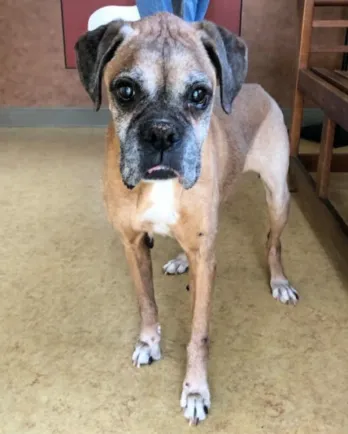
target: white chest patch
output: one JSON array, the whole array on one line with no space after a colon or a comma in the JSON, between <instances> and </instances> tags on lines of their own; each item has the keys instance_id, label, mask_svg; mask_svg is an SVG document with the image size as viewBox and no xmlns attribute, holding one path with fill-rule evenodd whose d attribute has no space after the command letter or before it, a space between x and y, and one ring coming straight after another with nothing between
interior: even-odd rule
<instances>
[{"instance_id":1,"label":"white chest patch","mask_svg":"<svg viewBox=\"0 0 348 434\"><path fill-rule=\"evenodd\" d=\"M176 210L174 196L174 180L167 180L163 181L157 181L153 182L150 198L151 206L143 213L141 220L153 224L153 231L161 235L170 235L170 225L175 224L178 218L178 214Z\"/></svg>"}]
</instances>

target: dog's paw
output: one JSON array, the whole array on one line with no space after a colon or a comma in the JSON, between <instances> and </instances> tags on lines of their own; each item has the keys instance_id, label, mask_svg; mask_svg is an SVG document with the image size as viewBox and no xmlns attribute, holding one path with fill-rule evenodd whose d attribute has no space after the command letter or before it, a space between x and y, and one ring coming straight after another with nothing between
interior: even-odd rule
<instances>
[{"instance_id":1,"label":"dog's paw","mask_svg":"<svg viewBox=\"0 0 348 434\"><path fill-rule=\"evenodd\" d=\"M210 406L210 394L208 384L205 383L203 387L194 388L187 382L184 383L180 404L183 409L184 413L184 417L189 421L189 425L196 425L200 422L206 419Z\"/></svg>"},{"instance_id":2,"label":"dog's paw","mask_svg":"<svg viewBox=\"0 0 348 434\"><path fill-rule=\"evenodd\" d=\"M177 274L182 274L186 272L187 272L189 266L187 257L184 253L180 253L175 259L171 260L163 266L163 270L164 274L172 275Z\"/></svg>"},{"instance_id":3,"label":"dog's paw","mask_svg":"<svg viewBox=\"0 0 348 434\"><path fill-rule=\"evenodd\" d=\"M299 299L299 297L298 293L295 288L293 288L290 284L288 280L284 280L280 281L275 281L271 282L271 286L272 296L277 300L285 304L289 304L296 305Z\"/></svg>"},{"instance_id":4,"label":"dog's paw","mask_svg":"<svg viewBox=\"0 0 348 434\"><path fill-rule=\"evenodd\" d=\"M160 360L161 356L160 343L155 343L151 345L141 341L139 341L136 346L132 356L133 365L139 368L143 365L150 365L154 361Z\"/></svg>"}]
</instances>

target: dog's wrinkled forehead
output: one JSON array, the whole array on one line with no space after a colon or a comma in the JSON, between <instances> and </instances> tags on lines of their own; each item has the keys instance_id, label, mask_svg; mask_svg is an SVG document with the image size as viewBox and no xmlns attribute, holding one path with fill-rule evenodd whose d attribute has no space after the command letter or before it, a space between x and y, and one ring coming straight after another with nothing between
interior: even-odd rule
<instances>
[{"instance_id":1,"label":"dog's wrinkled forehead","mask_svg":"<svg viewBox=\"0 0 348 434\"><path fill-rule=\"evenodd\" d=\"M240 38L226 29L208 21L189 23L171 14L165 13L160 13L132 23L128 23L121 20L117 20L86 33L79 38L75 45L76 60L80 79L94 104L96 111L100 108L102 97L101 81L104 76L107 85L122 72L131 72L135 74L142 75L150 91L161 85L171 89L180 91L186 80L196 74L200 75L200 81L205 79L213 85L218 82L220 90L220 100L223 110L227 113L231 112L232 104L241 87L247 72L247 48L245 42ZM133 68L137 68L137 72L133 72Z\"/></svg>"},{"instance_id":2,"label":"dog's wrinkled forehead","mask_svg":"<svg viewBox=\"0 0 348 434\"><path fill-rule=\"evenodd\" d=\"M142 83L150 95L154 94L160 89L164 89L173 93L181 93L188 84L198 81L207 83L207 85L213 86L215 82L215 72L213 67L196 32L191 26L179 19L166 19L168 16L161 16L161 20L143 20L133 23L134 30L120 48L115 58L110 61L105 73L107 83L117 76L124 74Z\"/></svg>"}]
</instances>

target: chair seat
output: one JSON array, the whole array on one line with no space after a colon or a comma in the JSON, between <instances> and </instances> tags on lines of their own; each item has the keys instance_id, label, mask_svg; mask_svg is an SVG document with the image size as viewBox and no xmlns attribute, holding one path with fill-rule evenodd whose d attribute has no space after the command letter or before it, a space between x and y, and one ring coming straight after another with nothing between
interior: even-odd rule
<instances>
[{"instance_id":1,"label":"chair seat","mask_svg":"<svg viewBox=\"0 0 348 434\"><path fill-rule=\"evenodd\" d=\"M331 71L318 68L314 68L310 69L300 69L298 73L298 89L314 102L324 111L325 115L334 121L347 131L348 131L348 79L341 74L341 71ZM332 83L333 80L340 82L340 87Z\"/></svg>"},{"instance_id":2,"label":"chair seat","mask_svg":"<svg viewBox=\"0 0 348 434\"><path fill-rule=\"evenodd\" d=\"M330 83L339 89L343 92L348 94L348 73L347 71L335 70L331 70L324 68L320 68L315 67L311 68L311 70L322 78Z\"/></svg>"}]
</instances>

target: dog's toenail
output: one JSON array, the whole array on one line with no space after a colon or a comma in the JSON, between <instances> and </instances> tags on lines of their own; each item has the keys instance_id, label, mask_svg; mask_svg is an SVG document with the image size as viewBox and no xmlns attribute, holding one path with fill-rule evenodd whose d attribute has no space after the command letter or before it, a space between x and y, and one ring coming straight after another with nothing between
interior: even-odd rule
<instances>
[{"instance_id":1,"label":"dog's toenail","mask_svg":"<svg viewBox=\"0 0 348 434\"><path fill-rule=\"evenodd\" d=\"M202 343L207 344L209 339L207 338L209 337L205 337L202 339Z\"/></svg>"},{"instance_id":2,"label":"dog's toenail","mask_svg":"<svg viewBox=\"0 0 348 434\"><path fill-rule=\"evenodd\" d=\"M186 382L185 385L185 387L190 387L190 383Z\"/></svg>"},{"instance_id":3,"label":"dog's toenail","mask_svg":"<svg viewBox=\"0 0 348 434\"><path fill-rule=\"evenodd\" d=\"M209 410L207 406L204 406L204 411L206 415L209 413Z\"/></svg>"},{"instance_id":4,"label":"dog's toenail","mask_svg":"<svg viewBox=\"0 0 348 434\"><path fill-rule=\"evenodd\" d=\"M150 356L148 364L151 365L153 362L153 358Z\"/></svg>"},{"instance_id":5,"label":"dog's toenail","mask_svg":"<svg viewBox=\"0 0 348 434\"><path fill-rule=\"evenodd\" d=\"M190 290L190 286L188 284L186 287L187 292L188 291Z\"/></svg>"},{"instance_id":6,"label":"dog's toenail","mask_svg":"<svg viewBox=\"0 0 348 434\"><path fill-rule=\"evenodd\" d=\"M203 232L199 232L198 235L200 237L204 235L204 233Z\"/></svg>"}]
</instances>

